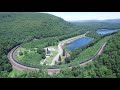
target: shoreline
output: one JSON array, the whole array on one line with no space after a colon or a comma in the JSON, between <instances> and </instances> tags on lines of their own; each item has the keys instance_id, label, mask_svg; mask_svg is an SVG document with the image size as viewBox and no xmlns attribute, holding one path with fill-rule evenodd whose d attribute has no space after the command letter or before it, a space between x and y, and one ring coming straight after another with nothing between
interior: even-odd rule
<instances>
[{"instance_id":1,"label":"shoreline","mask_svg":"<svg viewBox=\"0 0 120 90\"><path fill-rule=\"evenodd\" d=\"M73 37L67 39L59 42L58 47L58 53L54 58L51 64L50 63L51 66L56 64L55 63L57 60L58 62L59 56L62 56L64 47L65 45L74 41L83 37L87 37L85 35L90 32L88 31L84 34ZM66 54L65 57L61 62L63 62L65 58L70 56L69 51L68 53L65 49Z\"/></svg>"}]
</instances>

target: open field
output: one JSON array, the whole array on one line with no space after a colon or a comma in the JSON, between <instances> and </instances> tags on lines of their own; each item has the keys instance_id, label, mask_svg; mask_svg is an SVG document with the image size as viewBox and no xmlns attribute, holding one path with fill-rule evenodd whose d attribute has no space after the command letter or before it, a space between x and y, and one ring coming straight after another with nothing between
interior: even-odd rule
<instances>
[{"instance_id":1,"label":"open field","mask_svg":"<svg viewBox=\"0 0 120 90\"><path fill-rule=\"evenodd\" d=\"M55 49L55 51L53 50L51 50L52 56L47 56L45 59L43 59L41 58L41 54L38 54L37 52L37 48L32 48L28 49L24 48L21 47L17 49L14 53L14 58L18 61L24 63L35 65L37 65L44 64L44 60L46 59L46 65L52 64L51 63L53 59L57 54L58 53L57 50L57 46L51 46L48 48ZM23 54L21 57L19 54L20 51L23 52L23 53ZM24 52L28 52L26 53L24 53Z\"/></svg>"},{"instance_id":2,"label":"open field","mask_svg":"<svg viewBox=\"0 0 120 90\"><path fill-rule=\"evenodd\" d=\"M35 51L28 50L24 48L21 48L21 47L17 49L14 53L14 57L17 61L30 64L35 65L39 65L39 63L41 59L40 60L41 57L42 56ZM20 57L18 52L21 50L23 52L27 51L27 53L25 53L21 56Z\"/></svg>"}]
</instances>

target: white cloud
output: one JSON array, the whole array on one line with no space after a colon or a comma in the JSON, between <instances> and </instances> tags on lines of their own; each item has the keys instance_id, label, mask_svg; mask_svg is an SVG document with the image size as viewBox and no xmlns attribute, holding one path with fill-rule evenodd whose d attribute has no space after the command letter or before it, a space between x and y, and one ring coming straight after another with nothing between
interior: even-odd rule
<instances>
[{"instance_id":1,"label":"white cloud","mask_svg":"<svg viewBox=\"0 0 120 90\"><path fill-rule=\"evenodd\" d=\"M110 19L115 19L120 18L120 12L45 12L51 14L52 14L56 16L58 16L68 21L71 20L88 20L95 19L99 20Z\"/></svg>"}]
</instances>

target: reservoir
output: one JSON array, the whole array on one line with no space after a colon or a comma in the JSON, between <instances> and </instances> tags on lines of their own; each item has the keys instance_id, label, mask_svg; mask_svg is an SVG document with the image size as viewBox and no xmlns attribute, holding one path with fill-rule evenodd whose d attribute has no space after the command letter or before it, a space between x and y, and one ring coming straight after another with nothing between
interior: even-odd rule
<instances>
[{"instance_id":1,"label":"reservoir","mask_svg":"<svg viewBox=\"0 0 120 90\"><path fill-rule=\"evenodd\" d=\"M113 30L105 29L100 29L95 32L101 35L109 34L110 33L117 32L117 30Z\"/></svg>"},{"instance_id":2,"label":"reservoir","mask_svg":"<svg viewBox=\"0 0 120 90\"><path fill-rule=\"evenodd\" d=\"M93 40L93 38L85 37L81 37L83 38L80 38L66 45L66 48L71 51L75 49L83 46L87 44Z\"/></svg>"}]
</instances>

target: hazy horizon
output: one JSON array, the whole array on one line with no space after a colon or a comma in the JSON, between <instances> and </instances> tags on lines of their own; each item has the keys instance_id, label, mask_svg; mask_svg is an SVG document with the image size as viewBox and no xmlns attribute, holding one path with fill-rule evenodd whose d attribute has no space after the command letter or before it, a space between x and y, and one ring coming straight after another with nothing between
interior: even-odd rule
<instances>
[{"instance_id":1,"label":"hazy horizon","mask_svg":"<svg viewBox=\"0 0 120 90\"><path fill-rule=\"evenodd\" d=\"M114 19L120 19L120 12L43 12L41 13L46 13L54 15L62 18L67 21L71 21L82 20L99 20Z\"/></svg>"}]
</instances>

